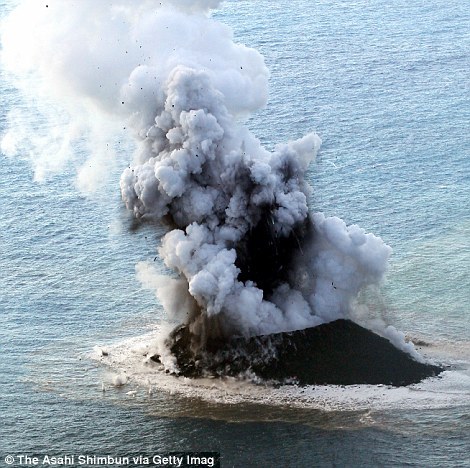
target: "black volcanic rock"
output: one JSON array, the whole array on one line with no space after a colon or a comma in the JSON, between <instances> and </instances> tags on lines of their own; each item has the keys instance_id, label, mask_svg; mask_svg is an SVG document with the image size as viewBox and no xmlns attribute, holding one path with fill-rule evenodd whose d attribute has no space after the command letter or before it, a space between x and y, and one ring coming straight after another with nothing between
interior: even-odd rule
<instances>
[{"instance_id":1,"label":"black volcanic rock","mask_svg":"<svg viewBox=\"0 0 470 468\"><path fill-rule=\"evenodd\" d=\"M192 336L186 326L175 329L169 339L169 346L176 358L181 375L188 377L200 377L206 375L222 376L226 375L235 376L248 371L263 379L284 383L295 382L301 385L328 384L344 385L357 384L382 384L400 386L416 383L428 377L437 375L444 370L440 367L417 362L408 354L396 348L386 339L348 320L338 320L319 326L302 330L255 337L247 339L237 338L228 343L214 340L208 342L204 350L195 353L191 350ZM154 356L153 360L158 360L158 356Z\"/></svg>"}]
</instances>

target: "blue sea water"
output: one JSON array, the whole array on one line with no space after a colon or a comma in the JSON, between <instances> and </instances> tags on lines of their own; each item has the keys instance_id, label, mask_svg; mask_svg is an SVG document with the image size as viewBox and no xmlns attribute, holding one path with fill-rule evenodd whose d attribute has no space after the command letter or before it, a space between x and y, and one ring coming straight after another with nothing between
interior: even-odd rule
<instances>
[{"instance_id":1,"label":"blue sea water","mask_svg":"<svg viewBox=\"0 0 470 468\"><path fill-rule=\"evenodd\" d=\"M41 183L33 182L33 170L27 154L10 159L1 153L0 202L1 270L0 359L0 456L25 453L126 455L173 450L220 450L224 466L470 466L470 387L458 379L468 378L470 363L470 97L470 10L465 1L403 1L360 0L352 2L295 0L288 3L262 1L228 1L214 16L232 27L237 40L261 51L271 72L269 105L249 119L248 125L268 148L315 129L324 141L317 161L308 176L314 189L311 206L380 235L394 250L388 277L380 296L371 298L373 312L412 337L428 342L435 353L460 367L453 381L462 401L445 404L403 404L327 410L296 405L291 401L224 403L166 391L129 398L127 388L101 393L101 383L109 370L88 356L95 345L109 345L148 332L163 315L151 293L143 290L134 275L137 261L154 259L162 227L135 224L120 202L118 166L105 187L92 197L82 195L75 186L73 166ZM26 105L1 74L0 132L6 132L8 111ZM1 1L2 15L10 3Z\"/></svg>"}]
</instances>

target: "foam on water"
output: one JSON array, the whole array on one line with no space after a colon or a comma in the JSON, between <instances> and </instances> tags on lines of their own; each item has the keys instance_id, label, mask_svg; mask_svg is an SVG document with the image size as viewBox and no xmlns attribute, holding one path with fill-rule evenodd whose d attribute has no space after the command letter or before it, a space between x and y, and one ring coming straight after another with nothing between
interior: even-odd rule
<instances>
[{"instance_id":1,"label":"foam on water","mask_svg":"<svg viewBox=\"0 0 470 468\"><path fill-rule=\"evenodd\" d=\"M109 368L109 373L104 376L104 384L110 389L115 383L115 379L121 379L125 374L129 388L137 392L131 396L142 398L155 393L162 393L195 399L210 403L227 405L242 404L260 404L275 407L287 407L326 411L384 411L409 408L413 409L446 408L467 405L470 394L470 342L459 347L460 356L443 353L438 344L431 346L432 352L427 356L440 363L445 355L445 365L453 367L436 377L426 379L420 383L404 387L395 387L383 385L353 385L345 386L325 385L300 387L296 385L275 385L264 382L255 376L248 374L239 378L209 378L191 379L168 374L163 366L150 360L159 337L158 329L142 336L129 338L106 348L109 354L105 356L100 352L95 351L88 356Z\"/></svg>"}]
</instances>

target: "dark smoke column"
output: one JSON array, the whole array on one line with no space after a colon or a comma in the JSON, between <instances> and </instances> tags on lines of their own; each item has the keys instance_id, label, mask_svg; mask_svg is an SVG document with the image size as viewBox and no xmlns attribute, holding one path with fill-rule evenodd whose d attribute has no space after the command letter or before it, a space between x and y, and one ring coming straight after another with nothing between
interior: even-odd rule
<instances>
[{"instance_id":1,"label":"dark smoke column","mask_svg":"<svg viewBox=\"0 0 470 468\"><path fill-rule=\"evenodd\" d=\"M259 52L234 43L230 30L206 16L203 7L214 6L202 1L176 2L177 8L163 7L154 26L163 26L168 22L186 26L184 37L169 33L171 41L154 42L154 66L137 66L131 73L121 95L139 143L133 164L121 175L121 191L126 206L139 218L166 219L174 229L165 234L159 251L166 265L176 271L179 279L163 278L155 274L149 265L138 265L139 278L154 289L168 316L186 324L202 346L208 338L243 337L302 329L340 318L350 318L359 291L367 285L379 283L383 277L391 250L382 240L356 226L347 226L337 217L326 218L322 213L308 214L308 198L311 191L305 180L305 173L318 152L321 141L315 133L276 147L273 152L266 151L243 124L244 118L264 104L267 96L267 71ZM405 342L391 330L390 338ZM161 36L161 30L156 29L151 32Z\"/></svg>"},{"instance_id":2,"label":"dark smoke column","mask_svg":"<svg viewBox=\"0 0 470 468\"><path fill-rule=\"evenodd\" d=\"M268 72L259 52L234 42L231 29L209 17L209 9L219 6L218 0L174 0L166 2L115 0L111 2L51 0L48 8L34 0L24 0L9 16L2 34L2 59L26 95L45 96L68 112L61 129L64 151L55 153L54 167L60 167L72 152L73 138L85 137L90 153L79 174L80 185L92 189L109 170L113 153L107 135L122 134L123 121L137 143L132 165L121 178L122 196L128 208L139 218L167 218L176 229L165 235L160 251L166 264L175 270L180 279L161 278L146 264L138 264L138 278L154 289L168 316L182 323L190 321L195 335L248 336L303 328L358 314L354 303L361 288L381 282L391 250L380 239L334 217L307 213L309 188L304 179L305 172L317 153L321 140L314 134L277 147L274 152L267 152L243 124L245 118L267 103ZM15 146L15 134L20 136L24 145L30 132L13 128L8 133L9 146ZM392 330L383 332L405 347L403 339ZM51 128L57 117L52 105L40 110L51 113ZM40 159L33 162L39 173L49 168Z\"/></svg>"},{"instance_id":3,"label":"dark smoke column","mask_svg":"<svg viewBox=\"0 0 470 468\"><path fill-rule=\"evenodd\" d=\"M223 95L214 87L207 73L180 66L173 71L164 87L164 105L155 118L155 123L148 129L142 144L143 163L127 169L121 179L122 194L127 206L138 217L167 218L176 228L164 237L160 251L167 265L177 271L187 282L189 295L193 298L194 306L188 319L194 332L199 336L216 335L224 336L257 334L264 331L281 330L287 325L284 312L272 300L279 288L289 288L289 268L307 233L311 231L307 205L308 187L304 179L305 170L318 151L321 140L313 133L298 141L280 146L272 153L267 152L246 129L238 125L225 107Z\"/></svg>"}]
</instances>

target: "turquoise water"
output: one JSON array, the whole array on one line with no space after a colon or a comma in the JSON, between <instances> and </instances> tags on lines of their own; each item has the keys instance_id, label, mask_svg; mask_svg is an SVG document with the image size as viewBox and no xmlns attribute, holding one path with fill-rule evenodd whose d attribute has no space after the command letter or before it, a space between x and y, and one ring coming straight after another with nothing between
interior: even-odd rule
<instances>
[{"instance_id":1,"label":"turquoise water","mask_svg":"<svg viewBox=\"0 0 470 468\"><path fill-rule=\"evenodd\" d=\"M1 250L0 381L0 456L28 453L105 453L126 455L171 450L216 450L222 453L223 466L469 466L470 281L469 277L470 119L469 85L470 11L464 1L407 2L403 1L311 2L295 0L286 7L279 2L228 2L214 16L233 27L236 39L261 51L271 72L269 106L249 119L248 125L268 148L316 129L324 143L309 177L314 190L311 207L360 225L383 238L394 250L387 281L381 293L370 299L374 313L410 335L432 344L422 350L458 367L438 404L429 391L421 400L409 398L392 405L383 400L354 406L341 403L334 410L323 411L314 404L297 405L293 398L262 400L247 397L245 402L161 389L149 396L142 391L132 398L125 393L133 386L101 392L101 385L114 370L89 357L94 345L118 346L124 339L137 337L152 330L163 314L151 293L142 290L135 276L135 263L154 259L162 227L135 224L121 205L118 180L121 168L117 167L106 186L93 197L85 197L75 188L73 167L36 184L28 157L1 158L0 199ZM1 132L6 130L8 110L23 105L3 76L0 83L2 99ZM459 398L445 401L452 392Z\"/></svg>"}]
</instances>

